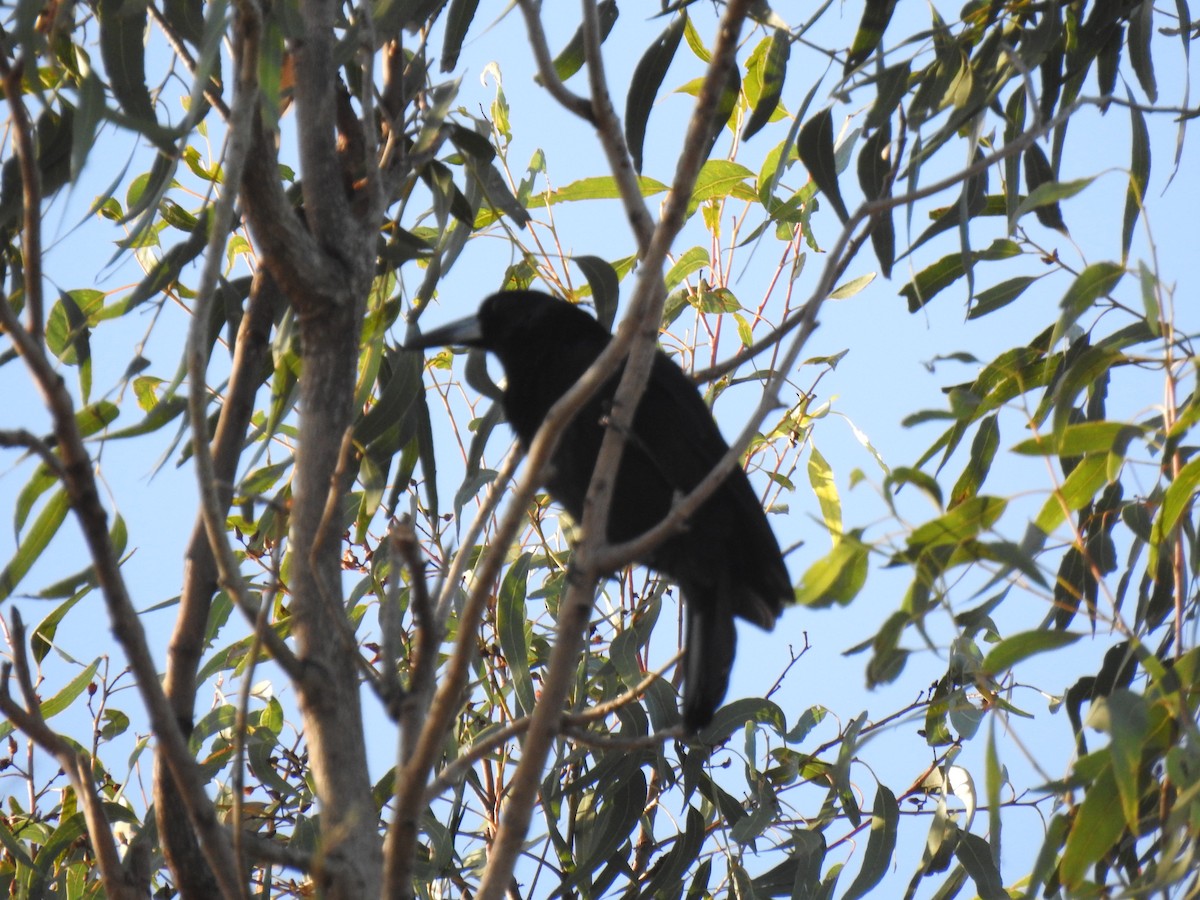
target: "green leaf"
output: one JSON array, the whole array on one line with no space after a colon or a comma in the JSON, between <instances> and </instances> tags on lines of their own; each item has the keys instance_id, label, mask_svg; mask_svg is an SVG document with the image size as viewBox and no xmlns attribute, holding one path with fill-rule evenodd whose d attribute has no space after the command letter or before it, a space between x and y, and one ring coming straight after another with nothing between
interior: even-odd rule
<instances>
[{"instance_id":1,"label":"green leaf","mask_svg":"<svg viewBox=\"0 0 1200 900\"><path fill-rule=\"evenodd\" d=\"M668 271L664 279L665 289L671 291L689 276L697 271L710 265L711 261L708 250L704 247L696 246L684 252L675 262Z\"/></svg>"},{"instance_id":2,"label":"green leaf","mask_svg":"<svg viewBox=\"0 0 1200 900\"><path fill-rule=\"evenodd\" d=\"M1151 151L1148 131L1144 115L1137 106L1130 104L1131 124L1131 160L1122 231L1122 262L1126 261L1132 244L1134 230L1143 205L1151 168ZM1151 3L1143 3L1142 6L1149 10ZM1157 315L1154 321L1157 326Z\"/></svg>"},{"instance_id":3,"label":"green leaf","mask_svg":"<svg viewBox=\"0 0 1200 900\"><path fill-rule=\"evenodd\" d=\"M40 664L50 652L57 628L64 616L86 595L87 591L81 591L58 606L38 624L31 634L30 643L35 661Z\"/></svg>"},{"instance_id":4,"label":"green leaf","mask_svg":"<svg viewBox=\"0 0 1200 900\"><path fill-rule=\"evenodd\" d=\"M1009 900L1010 895L1004 888L1002 878L987 841L978 835L962 830L954 854L975 884L980 900Z\"/></svg>"},{"instance_id":5,"label":"green leaf","mask_svg":"<svg viewBox=\"0 0 1200 900\"><path fill-rule=\"evenodd\" d=\"M1034 523L1047 535L1051 534L1065 519L1068 514L1084 507L1108 481L1106 456L1101 454L1088 456L1074 468L1061 487L1052 493L1043 506Z\"/></svg>"},{"instance_id":6,"label":"green leaf","mask_svg":"<svg viewBox=\"0 0 1200 900\"><path fill-rule=\"evenodd\" d=\"M571 257L583 272L590 286L598 320L610 332L616 315L619 299L619 279L616 269L604 259L596 256L582 255Z\"/></svg>"},{"instance_id":7,"label":"green leaf","mask_svg":"<svg viewBox=\"0 0 1200 900\"><path fill-rule=\"evenodd\" d=\"M847 605L857 594L865 583L868 571L869 550L854 532L849 532L838 541L830 552L810 566L795 589L795 599L798 604L815 608L825 608L834 604Z\"/></svg>"},{"instance_id":8,"label":"green leaf","mask_svg":"<svg viewBox=\"0 0 1200 900\"><path fill-rule=\"evenodd\" d=\"M1200 456L1197 456L1184 465L1164 493L1162 507L1156 520L1154 532L1157 543L1161 543L1172 534L1182 514L1194 497L1200 484Z\"/></svg>"},{"instance_id":9,"label":"green leaf","mask_svg":"<svg viewBox=\"0 0 1200 900\"><path fill-rule=\"evenodd\" d=\"M142 129L148 130L157 124L152 100L146 84L144 35L147 27L147 3L134 0L98 0L98 15L100 26L100 49L105 71L113 92L125 113Z\"/></svg>"},{"instance_id":10,"label":"green leaf","mask_svg":"<svg viewBox=\"0 0 1200 900\"><path fill-rule=\"evenodd\" d=\"M604 199L620 199L620 194L615 179L611 176L596 176L580 179L552 192L535 195L529 199L528 208L537 208L558 203ZM645 176L638 176L639 188L643 197L648 197L669 190L666 184Z\"/></svg>"},{"instance_id":11,"label":"green leaf","mask_svg":"<svg viewBox=\"0 0 1200 900\"><path fill-rule=\"evenodd\" d=\"M815 444L811 444L810 457L808 467L809 481L818 500L826 527L835 543L839 540L843 532L841 506L832 469Z\"/></svg>"},{"instance_id":12,"label":"green leaf","mask_svg":"<svg viewBox=\"0 0 1200 900\"><path fill-rule=\"evenodd\" d=\"M917 312L937 294L966 274L968 262L973 263L981 260L990 261L1006 259L1021 255L1020 245L1006 239L998 239L984 250L968 254L957 253L946 256L917 274L899 293L907 299L909 312Z\"/></svg>"},{"instance_id":13,"label":"green leaf","mask_svg":"<svg viewBox=\"0 0 1200 900\"><path fill-rule=\"evenodd\" d=\"M1027 658L1043 652L1057 650L1074 643L1083 635L1064 631L1039 629L1020 633L1004 639L990 650L985 657L982 664L983 671L995 675L999 675L1009 670L1019 662Z\"/></svg>"},{"instance_id":14,"label":"green leaf","mask_svg":"<svg viewBox=\"0 0 1200 900\"><path fill-rule=\"evenodd\" d=\"M834 300L841 300L848 299L858 294L876 278L875 273L869 273L855 278L840 285L830 292L829 299Z\"/></svg>"},{"instance_id":15,"label":"green leaf","mask_svg":"<svg viewBox=\"0 0 1200 900\"><path fill-rule=\"evenodd\" d=\"M1016 214L1018 218L1031 211L1035 211L1057 205L1059 201L1071 198L1089 186L1095 178L1085 178L1066 182L1051 181L1043 183L1029 193L1018 206Z\"/></svg>"},{"instance_id":16,"label":"green leaf","mask_svg":"<svg viewBox=\"0 0 1200 900\"><path fill-rule=\"evenodd\" d=\"M626 100L625 123L626 142L634 163L635 170L640 174L643 163L643 149L649 116L668 69L673 60L688 20L686 11L682 10L641 57L632 77Z\"/></svg>"},{"instance_id":17,"label":"green leaf","mask_svg":"<svg viewBox=\"0 0 1200 900\"><path fill-rule=\"evenodd\" d=\"M553 60L553 66L560 81L566 81L584 65L586 57L582 24L576 31L566 46ZM615 0L601 0L597 7L602 43L607 37L620 14ZM534 79L539 85L544 84L539 74Z\"/></svg>"},{"instance_id":18,"label":"green leaf","mask_svg":"<svg viewBox=\"0 0 1200 900\"><path fill-rule=\"evenodd\" d=\"M829 201L843 224L849 219L849 214L840 193L834 147L834 131L831 111L827 108L816 114L801 127L796 145L801 160L822 193Z\"/></svg>"},{"instance_id":19,"label":"green leaf","mask_svg":"<svg viewBox=\"0 0 1200 900\"><path fill-rule=\"evenodd\" d=\"M536 698L529 666L529 649L526 631L528 620L526 612L527 580L532 553L523 553L509 568L502 582L496 609L498 634L513 683L515 697L523 715L532 712Z\"/></svg>"},{"instance_id":20,"label":"green leaf","mask_svg":"<svg viewBox=\"0 0 1200 900\"><path fill-rule=\"evenodd\" d=\"M100 665L101 658L98 658L49 699L41 703L40 712L44 719L49 719L71 707L76 699L87 689L92 682Z\"/></svg>"},{"instance_id":21,"label":"green leaf","mask_svg":"<svg viewBox=\"0 0 1200 900\"><path fill-rule=\"evenodd\" d=\"M1151 51L1151 41L1154 33L1153 20L1153 0L1143 0L1129 13L1129 21L1127 42L1130 61L1140 84L1152 104L1157 101L1157 87ZM1133 106L1130 111L1137 112Z\"/></svg>"},{"instance_id":22,"label":"green leaf","mask_svg":"<svg viewBox=\"0 0 1200 900\"><path fill-rule=\"evenodd\" d=\"M723 199L735 193L740 186L746 186L746 199L755 199L757 195L747 186L755 179L754 172L742 165L728 160L716 159L705 162L697 177L690 202L693 205L706 200Z\"/></svg>"},{"instance_id":23,"label":"green leaf","mask_svg":"<svg viewBox=\"0 0 1200 900\"><path fill-rule=\"evenodd\" d=\"M119 409L115 404L109 401L102 401L85 406L76 412L75 417L77 427L81 437L87 437L97 433L105 428L119 416Z\"/></svg>"},{"instance_id":24,"label":"green leaf","mask_svg":"<svg viewBox=\"0 0 1200 900\"><path fill-rule=\"evenodd\" d=\"M1068 329L1089 309L1098 298L1108 295L1117 285L1125 273L1125 267L1108 261L1088 265L1074 281L1065 294L1060 304L1063 312L1051 335L1050 344L1052 346L1067 333Z\"/></svg>"},{"instance_id":25,"label":"green leaf","mask_svg":"<svg viewBox=\"0 0 1200 900\"><path fill-rule=\"evenodd\" d=\"M1119 422L1095 421L1068 425L1059 433L1044 434L1021 442L1012 448L1012 452L1029 455L1075 457L1089 454L1114 452L1124 455L1130 442L1145 433L1140 426Z\"/></svg>"},{"instance_id":26,"label":"green leaf","mask_svg":"<svg viewBox=\"0 0 1200 900\"><path fill-rule=\"evenodd\" d=\"M469 27L477 11L479 0L451 0L446 20L441 65L441 72L450 73L456 68L462 45Z\"/></svg>"},{"instance_id":27,"label":"green leaf","mask_svg":"<svg viewBox=\"0 0 1200 900\"><path fill-rule=\"evenodd\" d=\"M993 414L982 419L973 441L969 460L951 492L950 505L954 506L977 494L991 468L1000 439L997 415Z\"/></svg>"},{"instance_id":28,"label":"green leaf","mask_svg":"<svg viewBox=\"0 0 1200 900\"><path fill-rule=\"evenodd\" d=\"M861 870L841 900L856 900L867 895L880 882L890 866L896 845L899 808L894 794L882 784L878 784L873 806L871 826Z\"/></svg>"},{"instance_id":29,"label":"green leaf","mask_svg":"<svg viewBox=\"0 0 1200 900\"><path fill-rule=\"evenodd\" d=\"M8 598L41 555L65 519L70 507L69 497L65 489L59 489L50 498L24 537L14 555L0 574L0 601Z\"/></svg>"},{"instance_id":30,"label":"green leaf","mask_svg":"<svg viewBox=\"0 0 1200 900\"><path fill-rule=\"evenodd\" d=\"M1007 499L982 495L969 498L939 517L916 528L908 537L909 553L921 552L933 547L961 543L992 527L1007 507Z\"/></svg>"},{"instance_id":31,"label":"green leaf","mask_svg":"<svg viewBox=\"0 0 1200 900\"><path fill-rule=\"evenodd\" d=\"M786 29L777 28L769 40L769 49L764 53L760 52L762 47L767 44L766 38L756 50L747 64L748 73L747 84L751 82L751 74L757 75L761 86L758 96L752 100L753 107L743 129L742 140L748 140L770 121L778 106L785 79L792 38Z\"/></svg>"},{"instance_id":32,"label":"green leaf","mask_svg":"<svg viewBox=\"0 0 1200 900\"><path fill-rule=\"evenodd\" d=\"M1067 838L1059 866L1059 877L1064 888L1070 893L1081 886L1090 868L1103 856L1109 852L1120 838L1125 829L1125 821L1110 759L1098 776L1090 781Z\"/></svg>"},{"instance_id":33,"label":"green leaf","mask_svg":"<svg viewBox=\"0 0 1200 900\"><path fill-rule=\"evenodd\" d=\"M186 411L187 407L187 397L175 395L163 399L137 424L110 433L106 436L108 440L114 440L138 436L154 432Z\"/></svg>"},{"instance_id":34,"label":"green leaf","mask_svg":"<svg viewBox=\"0 0 1200 900\"><path fill-rule=\"evenodd\" d=\"M843 68L843 76L848 75L872 54L881 41L896 6L896 0L866 0L861 18Z\"/></svg>"},{"instance_id":35,"label":"green leaf","mask_svg":"<svg viewBox=\"0 0 1200 900\"><path fill-rule=\"evenodd\" d=\"M1090 726L1108 732L1112 739L1109 746L1114 776L1127 826L1136 833L1139 827L1140 782L1144 744L1150 734L1150 708L1145 698L1124 688L1116 688L1107 697L1096 697L1086 723Z\"/></svg>"},{"instance_id":36,"label":"green leaf","mask_svg":"<svg viewBox=\"0 0 1200 900\"><path fill-rule=\"evenodd\" d=\"M1016 299L1032 284L1038 280L1036 277L1020 276L1003 282L976 295L968 313L968 319L978 318L995 311L1007 305Z\"/></svg>"}]
</instances>

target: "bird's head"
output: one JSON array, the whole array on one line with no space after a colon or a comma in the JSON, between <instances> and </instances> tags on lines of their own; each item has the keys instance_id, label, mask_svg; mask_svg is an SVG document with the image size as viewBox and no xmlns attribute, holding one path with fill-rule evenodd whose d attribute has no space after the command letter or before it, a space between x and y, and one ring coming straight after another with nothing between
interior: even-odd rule
<instances>
[{"instance_id":1,"label":"bird's head","mask_svg":"<svg viewBox=\"0 0 1200 900\"><path fill-rule=\"evenodd\" d=\"M478 348L495 353L506 368L544 343L598 331L601 339L607 340L607 335L596 320L572 304L538 291L521 290L493 293L483 301L476 314L447 324L420 335L408 336L405 342L405 349L424 349L429 347L451 345Z\"/></svg>"}]
</instances>

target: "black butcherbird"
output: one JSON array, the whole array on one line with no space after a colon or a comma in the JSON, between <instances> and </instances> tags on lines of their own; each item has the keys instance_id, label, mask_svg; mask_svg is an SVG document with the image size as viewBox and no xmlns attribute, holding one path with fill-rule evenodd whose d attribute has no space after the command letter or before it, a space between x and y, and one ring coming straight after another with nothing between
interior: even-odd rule
<instances>
[{"instance_id":1,"label":"black butcherbird","mask_svg":"<svg viewBox=\"0 0 1200 900\"><path fill-rule=\"evenodd\" d=\"M770 630L793 592L777 541L743 469L736 467L688 520L684 527L638 561L678 582L686 601L687 629L685 648L683 721L688 731L696 732L710 722L727 689L736 644L735 615ZM550 407L570 388L612 339L597 321L574 305L536 291L509 291L488 296L476 315L434 330L406 344L411 349L450 344L482 348L497 355L507 376L502 400L506 415L521 444L527 449ZM651 375L634 417L617 475L608 522L608 540L626 542L650 529L667 515L675 498L693 489L728 450L707 406L691 380L664 353L656 352ZM544 487L579 522L604 433L606 416L620 376L619 370L577 415L565 431L553 457Z\"/></svg>"}]
</instances>

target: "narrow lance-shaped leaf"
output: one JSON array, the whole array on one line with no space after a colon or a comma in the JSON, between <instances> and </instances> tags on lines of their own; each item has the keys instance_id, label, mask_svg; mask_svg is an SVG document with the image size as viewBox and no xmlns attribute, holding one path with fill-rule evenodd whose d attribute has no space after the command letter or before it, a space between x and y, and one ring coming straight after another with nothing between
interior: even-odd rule
<instances>
[{"instance_id":1,"label":"narrow lance-shaped leaf","mask_svg":"<svg viewBox=\"0 0 1200 900\"><path fill-rule=\"evenodd\" d=\"M1052 347L1068 330L1098 299L1108 294L1114 289L1125 273L1124 267L1118 264L1109 262L1098 262L1087 266L1077 277L1068 289L1061 302L1062 313L1051 334L1050 343Z\"/></svg>"},{"instance_id":2,"label":"narrow lance-shaped leaf","mask_svg":"<svg viewBox=\"0 0 1200 900\"><path fill-rule=\"evenodd\" d=\"M1142 0L1130 14L1127 40L1130 60L1140 85L1152 103L1157 101L1157 87L1151 51L1151 41L1154 33L1153 20L1153 0Z\"/></svg>"},{"instance_id":3,"label":"narrow lance-shaped leaf","mask_svg":"<svg viewBox=\"0 0 1200 900\"><path fill-rule=\"evenodd\" d=\"M528 656L528 644L525 631L527 620L525 608L528 576L531 554L525 553L520 556L508 570L502 583L497 605L497 629L512 680L516 699L523 713L527 714L533 710L535 696Z\"/></svg>"},{"instance_id":4,"label":"narrow lance-shaped leaf","mask_svg":"<svg viewBox=\"0 0 1200 900\"><path fill-rule=\"evenodd\" d=\"M1028 191L1032 195L1041 185L1057 181L1049 161L1044 152L1037 143L1029 144L1024 154L1025 179ZM1057 202L1037 206L1032 209L1041 225L1066 233L1067 229ZM1021 209L1016 214L1020 215Z\"/></svg>"},{"instance_id":5,"label":"narrow lance-shaped leaf","mask_svg":"<svg viewBox=\"0 0 1200 900\"><path fill-rule=\"evenodd\" d=\"M865 60L866 60L879 44L890 21L896 6L896 0L866 0L862 16L844 65L843 74L848 75Z\"/></svg>"},{"instance_id":6,"label":"narrow lance-shaped leaf","mask_svg":"<svg viewBox=\"0 0 1200 900\"><path fill-rule=\"evenodd\" d=\"M53 494L24 537L12 558L0 574L0 600L7 599L41 555L64 521L70 506L69 497L64 489L60 489Z\"/></svg>"},{"instance_id":7,"label":"narrow lance-shaped leaf","mask_svg":"<svg viewBox=\"0 0 1200 900\"><path fill-rule=\"evenodd\" d=\"M978 896L983 900L1008 900L1009 896L1003 885L1003 880L986 840L979 836L964 830L955 849L955 855L975 884Z\"/></svg>"},{"instance_id":8,"label":"narrow lance-shaped leaf","mask_svg":"<svg viewBox=\"0 0 1200 900\"><path fill-rule=\"evenodd\" d=\"M867 895L880 881L887 872L895 848L899 815L898 805L894 794L883 785L879 783L873 806L871 827L861 869L842 900L856 900Z\"/></svg>"},{"instance_id":9,"label":"narrow lance-shaped leaf","mask_svg":"<svg viewBox=\"0 0 1200 900\"><path fill-rule=\"evenodd\" d=\"M626 142L637 172L641 173L643 161L643 149L648 119L656 97L681 40L687 20L686 12L681 12L644 53L634 71L626 101L625 122Z\"/></svg>"},{"instance_id":10,"label":"narrow lance-shaped leaf","mask_svg":"<svg viewBox=\"0 0 1200 900\"><path fill-rule=\"evenodd\" d=\"M443 43L441 70L444 74L451 72L456 68L460 52L468 29L477 11L479 0L451 0L449 11L446 18L446 31Z\"/></svg>"},{"instance_id":11,"label":"narrow lance-shaped leaf","mask_svg":"<svg viewBox=\"0 0 1200 900\"><path fill-rule=\"evenodd\" d=\"M815 115L800 128L797 144L798 155L822 193L829 201L842 222L847 222L849 215L840 193L837 176L832 115L828 108Z\"/></svg>"},{"instance_id":12,"label":"narrow lance-shaped leaf","mask_svg":"<svg viewBox=\"0 0 1200 900\"><path fill-rule=\"evenodd\" d=\"M619 297L619 280L616 270L605 260L597 256L581 255L572 258L583 272L591 289L598 320L610 331L616 315Z\"/></svg>"},{"instance_id":13,"label":"narrow lance-shaped leaf","mask_svg":"<svg viewBox=\"0 0 1200 900\"><path fill-rule=\"evenodd\" d=\"M790 34L784 29L776 29L771 38L771 42L763 63L761 72L762 82L761 92L743 129L742 139L746 140L758 132L768 122L778 106L784 84L791 43Z\"/></svg>"},{"instance_id":14,"label":"narrow lance-shaped leaf","mask_svg":"<svg viewBox=\"0 0 1200 900\"><path fill-rule=\"evenodd\" d=\"M1143 205L1151 167L1151 153L1148 131L1144 115L1141 110L1131 103L1130 107L1131 127L1131 156L1129 182L1127 190L1122 233L1122 262L1127 260L1132 242L1134 229Z\"/></svg>"},{"instance_id":15,"label":"narrow lance-shaped leaf","mask_svg":"<svg viewBox=\"0 0 1200 900\"><path fill-rule=\"evenodd\" d=\"M891 195L891 181L892 161L890 153L891 143L891 124L885 120L882 126L873 132L866 140L859 154L857 166L859 182L866 198L872 201L884 199ZM872 218L871 231L872 245L884 276L889 279L895 259L895 230L891 209L876 213Z\"/></svg>"},{"instance_id":16,"label":"narrow lance-shaped leaf","mask_svg":"<svg viewBox=\"0 0 1200 900\"><path fill-rule=\"evenodd\" d=\"M584 44L583 29L580 25L566 46L554 59L552 64L559 79L564 82L581 69L587 59ZM598 6L598 14L601 31L601 41L607 38L619 15L619 11L615 0L602 0ZM544 83L538 74L534 80L540 85Z\"/></svg>"},{"instance_id":17,"label":"narrow lance-shaped leaf","mask_svg":"<svg viewBox=\"0 0 1200 900\"><path fill-rule=\"evenodd\" d=\"M1117 843L1126 827L1111 762L1108 763L1097 777L1089 785L1071 827L1059 866L1059 878L1069 894L1081 885L1089 869Z\"/></svg>"}]
</instances>

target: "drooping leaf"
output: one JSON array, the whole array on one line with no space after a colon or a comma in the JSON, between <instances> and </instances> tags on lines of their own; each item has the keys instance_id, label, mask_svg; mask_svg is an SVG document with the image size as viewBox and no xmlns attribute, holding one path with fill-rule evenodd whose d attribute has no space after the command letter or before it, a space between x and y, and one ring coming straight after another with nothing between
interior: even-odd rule
<instances>
[{"instance_id":1,"label":"drooping leaf","mask_svg":"<svg viewBox=\"0 0 1200 900\"><path fill-rule=\"evenodd\" d=\"M899 815L899 808L894 794L882 784L878 784L873 806L871 827L860 871L841 900L857 900L868 895L882 879L889 869L896 844Z\"/></svg>"},{"instance_id":2,"label":"drooping leaf","mask_svg":"<svg viewBox=\"0 0 1200 900\"><path fill-rule=\"evenodd\" d=\"M1043 185L1056 183L1054 172L1044 152L1038 144L1032 142L1024 153L1025 180L1029 194L1034 195ZM1067 231L1057 199L1037 197L1037 202L1033 203L1028 199L1021 204L1016 213L1017 218L1025 211L1032 209L1041 224L1065 233Z\"/></svg>"},{"instance_id":3,"label":"drooping leaf","mask_svg":"<svg viewBox=\"0 0 1200 900\"><path fill-rule=\"evenodd\" d=\"M681 11L643 54L633 74L626 100L625 123L625 138L637 173L642 172L644 140L650 113L667 71L674 57L687 23L687 11Z\"/></svg>"},{"instance_id":4,"label":"drooping leaf","mask_svg":"<svg viewBox=\"0 0 1200 900\"><path fill-rule=\"evenodd\" d=\"M777 109L784 84L791 45L790 34L784 29L776 29L770 39L770 43L761 63L761 89L743 129L742 140L747 140L765 126Z\"/></svg>"},{"instance_id":5,"label":"drooping leaf","mask_svg":"<svg viewBox=\"0 0 1200 900\"><path fill-rule=\"evenodd\" d=\"M526 612L527 580L532 554L524 552L509 568L503 580L497 602L497 631L513 685L515 698L523 715L533 711L535 696L530 668L527 634L528 619Z\"/></svg>"},{"instance_id":6,"label":"drooping leaf","mask_svg":"<svg viewBox=\"0 0 1200 900\"><path fill-rule=\"evenodd\" d=\"M553 59L553 66L560 81L565 81L581 69L586 60L583 26L581 25L561 52ZM600 39L602 43L608 36L619 15L619 11L615 0L601 0L597 8L600 27ZM534 79L539 85L543 83L539 74Z\"/></svg>"},{"instance_id":7,"label":"drooping leaf","mask_svg":"<svg viewBox=\"0 0 1200 900\"><path fill-rule=\"evenodd\" d=\"M446 17L441 66L441 72L450 73L456 68L464 39L478 8L479 0L450 0L449 11Z\"/></svg>"},{"instance_id":8,"label":"drooping leaf","mask_svg":"<svg viewBox=\"0 0 1200 900\"><path fill-rule=\"evenodd\" d=\"M1119 264L1108 262L1098 262L1087 266L1072 283L1060 303L1062 313L1052 332L1050 342L1052 346L1067 333L1068 329L1093 305L1098 298L1105 296L1113 290L1125 274L1125 268Z\"/></svg>"},{"instance_id":9,"label":"drooping leaf","mask_svg":"<svg viewBox=\"0 0 1200 900\"><path fill-rule=\"evenodd\" d=\"M42 554L64 521L70 508L70 501L65 489L58 489L50 498L24 536L11 559L0 573L0 600L7 599Z\"/></svg>"},{"instance_id":10,"label":"drooping leaf","mask_svg":"<svg viewBox=\"0 0 1200 900\"><path fill-rule=\"evenodd\" d=\"M579 255L572 258L583 272L590 286L598 320L610 331L615 320L619 298L619 279L615 268L605 260L597 256Z\"/></svg>"},{"instance_id":11,"label":"drooping leaf","mask_svg":"<svg viewBox=\"0 0 1200 900\"><path fill-rule=\"evenodd\" d=\"M802 162L822 193L829 201L843 224L849 219L849 214L841 196L838 184L838 173L834 149L834 130L831 110L827 108L816 114L800 128L797 144L798 153Z\"/></svg>"},{"instance_id":12,"label":"drooping leaf","mask_svg":"<svg viewBox=\"0 0 1200 900\"><path fill-rule=\"evenodd\" d=\"M1122 262L1127 260L1133 237L1134 230L1145 200L1145 194L1151 168L1151 153L1149 135L1144 115L1138 107L1131 103L1130 107L1131 125L1131 160L1122 231ZM1157 316L1153 320L1157 327ZM1152 4L1146 3L1147 9Z\"/></svg>"},{"instance_id":13,"label":"drooping leaf","mask_svg":"<svg viewBox=\"0 0 1200 900\"><path fill-rule=\"evenodd\" d=\"M847 76L863 62L867 59L879 44L890 21L896 5L896 0L866 0L861 18L843 68L843 75Z\"/></svg>"}]
</instances>

